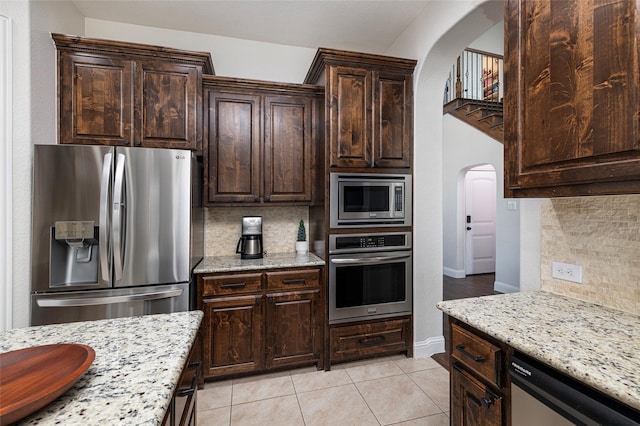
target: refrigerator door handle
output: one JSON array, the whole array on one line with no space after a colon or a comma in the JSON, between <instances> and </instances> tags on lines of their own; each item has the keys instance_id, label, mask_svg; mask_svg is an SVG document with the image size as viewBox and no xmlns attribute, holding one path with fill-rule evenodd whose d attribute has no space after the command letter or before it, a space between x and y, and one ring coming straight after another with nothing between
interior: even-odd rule
<instances>
[{"instance_id":1,"label":"refrigerator door handle","mask_svg":"<svg viewBox=\"0 0 640 426\"><path fill-rule=\"evenodd\" d=\"M164 291L116 296L92 297L80 298L50 297L37 299L37 305L40 307L62 307L85 306L104 305L137 301L146 301L177 297L182 295L184 289L173 289Z\"/></svg>"},{"instance_id":2,"label":"refrigerator door handle","mask_svg":"<svg viewBox=\"0 0 640 426\"><path fill-rule=\"evenodd\" d=\"M126 207L123 199L124 193L124 178L125 154L118 154L117 158L115 175L114 192L112 214L112 240L114 256L114 282L121 280L123 272L123 249L122 245L123 223L123 211Z\"/></svg>"},{"instance_id":3,"label":"refrigerator door handle","mask_svg":"<svg viewBox=\"0 0 640 426\"><path fill-rule=\"evenodd\" d=\"M101 274L104 281L110 281L109 250L109 237L108 233L109 225L109 217L108 210L110 182L112 165L112 153L107 153L104 158L101 180L100 197L99 230L99 250Z\"/></svg>"}]
</instances>

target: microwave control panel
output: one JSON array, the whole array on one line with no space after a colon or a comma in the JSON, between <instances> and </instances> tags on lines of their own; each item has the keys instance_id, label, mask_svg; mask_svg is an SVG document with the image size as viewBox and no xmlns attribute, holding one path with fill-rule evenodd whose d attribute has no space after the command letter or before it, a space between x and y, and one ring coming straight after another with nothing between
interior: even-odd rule
<instances>
[{"instance_id":1,"label":"microwave control panel","mask_svg":"<svg viewBox=\"0 0 640 426\"><path fill-rule=\"evenodd\" d=\"M376 251L388 249L411 249L411 234L406 232L401 233L362 234L350 234L330 235L329 245L330 247L330 253L337 253L371 251Z\"/></svg>"}]
</instances>

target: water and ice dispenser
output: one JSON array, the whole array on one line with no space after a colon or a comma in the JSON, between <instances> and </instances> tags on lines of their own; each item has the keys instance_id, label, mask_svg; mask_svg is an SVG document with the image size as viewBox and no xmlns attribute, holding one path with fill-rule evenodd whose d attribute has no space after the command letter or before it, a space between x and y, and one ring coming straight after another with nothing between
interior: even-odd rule
<instances>
[{"instance_id":1,"label":"water and ice dispenser","mask_svg":"<svg viewBox=\"0 0 640 426\"><path fill-rule=\"evenodd\" d=\"M99 259L99 227L95 225L94 221L57 221L51 229L50 242L50 260L49 264L50 270L50 287L69 286L98 283Z\"/></svg>"}]
</instances>

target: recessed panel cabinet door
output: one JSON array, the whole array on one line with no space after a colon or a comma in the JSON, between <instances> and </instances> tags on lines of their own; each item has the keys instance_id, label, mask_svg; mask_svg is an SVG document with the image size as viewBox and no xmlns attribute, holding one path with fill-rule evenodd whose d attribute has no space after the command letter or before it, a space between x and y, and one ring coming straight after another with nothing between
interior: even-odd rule
<instances>
[{"instance_id":1,"label":"recessed panel cabinet door","mask_svg":"<svg viewBox=\"0 0 640 426\"><path fill-rule=\"evenodd\" d=\"M316 360L320 358L321 344L320 322L317 318L321 318L319 310L320 306L319 289L283 293L267 294L266 316L267 328L266 363L267 368L285 365L293 365L298 362L302 363Z\"/></svg>"},{"instance_id":2,"label":"recessed panel cabinet door","mask_svg":"<svg viewBox=\"0 0 640 426\"><path fill-rule=\"evenodd\" d=\"M208 129L208 166L205 172L205 179L208 195L208 202L258 202L260 193L260 115L260 95L219 93L210 91L208 97L209 118Z\"/></svg>"},{"instance_id":3,"label":"recessed panel cabinet door","mask_svg":"<svg viewBox=\"0 0 640 426\"><path fill-rule=\"evenodd\" d=\"M133 138L133 115L132 111L133 99L133 73L134 65L133 61L63 53L59 58L60 85L59 89L60 115L60 143L79 144L131 145Z\"/></svg>"},{"instance_id":4,"label":"recessed panel cabinet door","mask_svg":"<svg viewBox=\"0 0 640 426\"><path fill-rule=\"evenodd\" d=\"M263 369L264 352L262 308L261 303L262 295L235 297L203 300L204 311L203 334L203 376L208 376L237 373Z\"/></svg>"},{"instance_id":5,"label":"recessed panel cabinet door","mask_svg":"<svg viewBox=\"0 0 640 426\"><path fill-rule=\"evenodd\" d=\"M508 196L588 195L640 191L640 150L638 124L640 108L639 89L640 73L638 61L638 19L636 2L611 0L588 1L576 0L559 1L543 0L536 1L508 0L506 4L505 25L505 191Z\"/></svg>"},{"instance_id":6,"label":"recessed panel cabinet door","mask_svg":"<svg viewBox=\"0 0 640 426\"><path fill-rule=\"evenodd\" d=\"M197 67L156 61L138 63L140 83L138 87L136 117L141 123L134 145L149 147L167 147L189 149L201 149L201 133L198 128L201 121L199 114L201 101L198 88L201 83Z\"/></svg>"},{"instance_id":7,"label":"recessed panel cabinet door","mask_svg":"<svg viewBox=\"0 0 640 426\"><path fill-rule=\"evenodd\" d=\"M373 72L374 96L373 139L374 167L391 167L406 168L411 167L411 149L413 142L413 112L412 79L411 75L377 72Z\"/></svg>"},{"instance_id":8,"label":"recessed panel cabinet door","mask_svg":"<svg viewBox=\"0 0 640 426\"><path fill-rule=\"evenodd\" d=\"M488 389L488 387L477 380L471 375L457 366L456 364L452 364L451 385L451 425L456 426L470 426L481 425L485 426L498 425L502 425L502 411L503 399Z\"/></svg>"},{"instance_id":9,"label":"recessed panel cabinet door","mask_svg":"<svg viewBox=\"0 0 640 426\"><path fill-rule=\"evenodd\" d=\"M289 201L311 201L311 166L312 147L311 122L312 118L311 101L310 97L280 97L268 96L264 98L265 117L264 170L264 197L266 202Z\"/></svg>"},{"instance_id":10,"label":"recessed panel cabinet door","mask_svg":"<svg viewBox=\"0 0 640 426\"><path fill-rule=\"evenodd\" d=\"M328 93L330 93L329 141L330 149L330 166L335 167L372 167L371 152L372 124L371 99L372 93L371 89L372 79L371 72L363 69L344 67L331 67L330 71Z\"/></svg>"}]
</instances>

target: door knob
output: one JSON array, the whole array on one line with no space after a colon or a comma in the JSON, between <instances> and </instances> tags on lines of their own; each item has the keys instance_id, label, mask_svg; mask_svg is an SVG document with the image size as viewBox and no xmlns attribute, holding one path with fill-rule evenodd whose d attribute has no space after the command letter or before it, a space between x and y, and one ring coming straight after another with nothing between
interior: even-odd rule
<instances>
[{"instance_id":1,"label":"door knob","mask_svg":"<svg viewBox=\"0 0 640 426\"><path fill-rule=\"evenodd\" d=\"M469 227L466 227L466 230L470 230L473 228Z\"/></svg>"}]
</instances>

